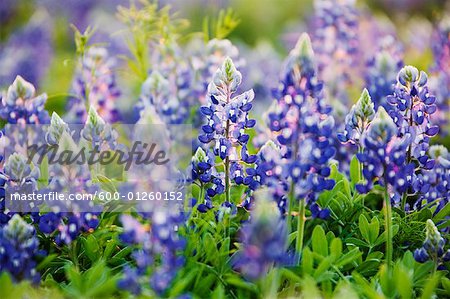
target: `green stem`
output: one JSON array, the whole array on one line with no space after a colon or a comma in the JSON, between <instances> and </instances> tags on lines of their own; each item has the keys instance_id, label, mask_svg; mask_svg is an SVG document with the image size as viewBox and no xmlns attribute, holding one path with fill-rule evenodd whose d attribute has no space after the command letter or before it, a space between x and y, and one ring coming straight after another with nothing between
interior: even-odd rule
<instances>
[{"instance_id":1,"label":"green stem","mask_svg":"<svg viewBox=\"0 0 450 299\"><path fill-rule=\"evenodd\" d=\"M306 200L302 199L299 202L299 208L298 221L297 234L296 247L296 252L300 254L302 250L303 245L304 231L305 224L306 220L305 213L305 201Z\"/></svg>"},{"instance_id":2,"label":"green stem","mask_svg":"<svg viewBox=\"0 0 450 299\"><path fill-rule=\"evenodd\" d=\"M203 182L201 182L200 187L199 197L197 202L199 202L203 200Z\"/></svg>"},{"instance_id":3,"label":"green stem","mask_svg":"<svg viewBox=\"0 0 450 299\"><path fill-rule=\"evenodd\" d=\"M385 224L385 228L387 237L386 244L386 262L388 266L389 272L391 269L392 260L393 254L393 241L392 220L392 210L391 203L387 187L386 185L384 197L384 202L385 206L384 208Z\"/></svg>"},{"instance_id":4,"label":"green stem","mask_svg":"<svg viewBox=\"0 0 450 299\"><path fill-rule=\"evenodd\" d=\"M361 163L358 159L358 171L359 169L358 176L358 182L361 182L363 179L363 163ZM363 150L362 146L358 146L358 153L362 153L363 151Z\"/></svg>"},{"instance_id":5,"label":"green stem","mask_svg":"<svg viewBox=\"0 0 450 299\"><path fill-rule=\"evenodd\" d=\"M409 115L408 122L410 127L413 127L413 110L415 97L411 99L411 104L409 108ZM412 159L412 145L410 144L408 145L406 162L407 164L411 163ZM406 210L405 209L406 204L408 196L407 191L402 195L401 206L402 211ZM408 85L408 90L409 88L409 83Z\"/></svg>"},{"instance_id":6,"label":"green stem","mask_svg":"<svg viewBox=\"0 0 450 299\"><path fill-rule=\"evenodd\" d=\"M292 229L292 212L293 212L295 196L294 191L294 183L292 179L290 186L290 190L288 198L288 213L286 217L286 221L288 233L291 233Z\"/></svg>"},{"instance_id":7,"label":"green stem","mask_svg":"<svg viewBox=\"0 0 450 299\"><path fill-rule=\"evenodd\" d=\"M287 228L289 235L292 231L292 213L294 208L295 194L295 183L293 179L292 177L290 187L288 198L289 201L288 206L288 212L287 219L286 225L287 223ZM293 154L294 159L298 158L297 157L298 151L298 145L294 143Z\"/></svg>"},{"instance_id":8,"label":"green stem","mask_svg":"<svg viewBox=\"0 0 450 299\"><path fill-rule=\"evenodd\" d=\"M225 159L225 182L226 202L230 202L230 176L229 171L230 173L230 164L229 157L228 155ZM229 139L230 121L231 120L227 119L225 131L225 137L227 140ZM231 94L229 90L229 88L227 88L227 103L231 102L230 101Z\"/></svg>"}]
</instances>

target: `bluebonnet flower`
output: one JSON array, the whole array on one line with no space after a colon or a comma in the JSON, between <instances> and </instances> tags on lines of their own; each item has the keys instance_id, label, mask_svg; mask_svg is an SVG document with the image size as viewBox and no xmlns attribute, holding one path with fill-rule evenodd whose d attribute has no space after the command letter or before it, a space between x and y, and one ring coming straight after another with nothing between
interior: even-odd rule
<instances>
[{"instance_id":1,"label":"bluebonnet flower","mask_svg":"<svg viewBox=\"0 0 450 299\"><path fill-rule=\"evenodd\" d=\"M426 237L422 247L414 251L414 256L417 262L423 263L431 259L435 264L438 270L445 270L444 262L450 261L450 249L445 252L444 250L445 242L439 231L431 219L428 219L426 223Z\"/></svg>"},{"instance_id":2,"label":"bluebonnet flower","mask_svg":"<svg viewBox=\"0 0 450 299\"><path fill-rule=\"evenodd\" d=\"M317 52L317 56L319 77L325 82L327 96L331 102L334 110L334 115L340 118L344 116L345 105L349 103L347 90L349 85L352 81L358 60L359 38L358 30L359 26L359 16L360 12L356 9L354 0L341 0L337 1L325 0L316 0L314 3L315 12L312 20L312 37L314 48Z\"/></svg>"},{"instance_id":3,"label":"bluebonnet flower","mask_svg":"<svg viewBox=\"0 0 450 299\"><path fill-rule=\"evenodd\" d=\"M223 175L219 174L212 179L213 187L208 189L207 193L210 198L225 191L226 197L226 201L230 203L230 185L232 180L237 184L243 184L243 165L252 164L256 161L256 156L249 154L247 147L249 136L246 132L246 129L254 127L257 121L249 118L249 112L252 107L252 103L254 96L253 90L247 91L239 95L233 96L241 83L242 77L241 73L237 70L230 58L227 58L219 69L215 73L212 81L208 87L208 95L209 101L207 106L201 107L201 113L206 117L206 123L202 127L203 134L198 137L199 141L205 144L213 143L213 153L223 161L224 169Z\"/></svg>"},{"instance_id":4,"label":"bluebonnet flower","mask_svg":"<svg viewBox=\"0 0 450 299\"><path fill-rule=\"evenodd\" d=\"M359 99L355 105L353 105L349 113L345 119L345 129L344 133L338 133L338 138L340 142L344 143L348 142L360 146L360 139L364 132L367 128L373 119L375 115L374 105L371 99L371 97L367 89L364 89Z\"/></svg>"},{"instance_id":5,"label":"bluebonnet flower","mask_svg":"<svg viewBox=\"0 0 450 299\"><path fill-rule=\"evenodd\" d=\"M228 39L211 39L206 45L201 41L195 40L189 47L195 49L191 49L192 54L190 56L191 64L194 71L194 88L201 104L206 104L208 101L208 97L204 95L207 93L208 85L212 81L217 69L221 67L227 57L229 57L233 62L236 68L242 68L245 64L244 60L239 58L239 51L237 47L232 44Z\"/></svg>"},{"instance_id":6,"label":"bluebonnet flower","mask_svg":"<svg viewBox=\"0 0 450 299\"><path fill-rule=\"evenodd\" d=\"M211 197L217 194L223 193L223 186L222 181L220 176L217 172L215 168L215 158L211 151L206 152L200 147L198 147L191 161L191 178L195 183L199 185L200 191L199 198L194 200L197 202L198 200L200 203L197 207L198 210L203 213L207 211L213 207ZM204 190L207 185L208 187L206 194L203 194ZM219 189L217 188L219 185Z\"/></svg>"},{"instance_id":7,"label":"bluebonnet flower","mask_svg":"<svg viewBox=\"0 0 450 299\"><path fill-rule=\"evenodd\" d=\"M19 281L24 279L31 280L35 283L39 283L40 276L36 269L36 265L35 258L38 252L38 244L39 244L34 227L32 225L28 224L16 213L8 222L5 226L0 226L0 272L6 271L10 273L14 280Z\"/></svg>"},{"instance_id":8,"label":"bluebonnet flower","mask_svg":"<svg viewBox=\"0 0 450 299\"><path fill-rule=\"evenodd\" d=\"M92 106L98 111L99 115L108 122L115 122L120 118L117 106L117 101L121 93L117 86L114 70L115 65L115 61L108 56L106 48L90 47L80 60L73 80L71 92L74 96L70 97L68 104L68 119L70 122L81 123L85 122L87 118L87 113L88 107Z\"/></svg>"},{"instance_id":9,"label":"bluebonnet flower","mask_svg":"<svg viewBox=\"0 0 450 299\"><path fill-rule=\"evenodd\" d=\"M291 182L290 193L290 208L294 200L307 201L312 204L321 191L333 188L335 182L328 178L330 171L328 164L335 154L335 150L332 144L332 132L334 128L334 119L329 114L331 110L322 97L322 91L323 83L318 80L313 58L313 53L308 34L303 34L287 59L278 89L274 93L276 102L268 116L269 126L277 135L277 140L281 145L283 156L283 172L286 179Z\"/></svg>"},{"instance_id":10,"label":"bluebonnet flower","mask_svg":"<svg viewBox=\"0 0 450 299\"><path fill-rule=\"evenodd\" d=\"M428 76L423 71L419 72L414 66L405 66L399 72L397 78L397 83L393 95L387 96L387 101L392 107L389 113L399 128L401 136L407 133L413 134L415 138L415 147L419 147L423 143L427 143L429 138L435 135L439 132L439 127L431 124L430 116L437 110L435 103L436 99L434 95L429 94L427 85ZM424 165L423 160L418 160Z\"/></svg>"},{"instance_id":11,"label":"bluebonnet flower","mask_svg":"<svg viewBox=\"0 0 450 299\"><path fill-rule=\"evenodd\" d=\"M435 29L432 36L432 46L434 62L430 70L431 74L430 79L430 88L436 96L436 104L438 108L437 114L433 116L437 123L444 125L448 125L449 121L450 103L450 28L450 18L443 19Z\"/></svg>"},{"instance_id":12,"label":"bluebonnet flower","mask_svg":"<svg viewBox=\"0 0 450 299\"><path fill-rule=\"evenodd\" d=\"M179 98L177 93L173 92L169 81L165 78L157 71L153 71L143 84L142 86L140 98L139 102L136 107L140 112L144 109L151 109L156 115L154 116L160 118L165 124L180 124L185 122L189 115L189 106L186 98Z\"/></svg>"},{"instance_id":13,"label":"bluebonnet flower","mask_svg":"<svg viewBox=\"0 0 450 299\"><path fill-rule=\"evenodd\" d=\"M0 69L0 87L7 86L18 74L27 80L37 87L41 81L45 76L50 64L53 53L52 46L52 25L50 16L44 10L37 10L28 23L22 28L18 32L14 32L6 43L0 47L0 65L3 65ZM4 6L2 1L2 7Z\"/></svg>"},{"instance_id":14,"label":"bluebonnet flower","mask_svg":"<svg viewBox=\"0 0 450 299\"><path fill-rule=\"evenodd\" d=\"M441 145L431 145L428 151L430 156L435 162L434 168L430 170L425 169L419 172L417 179L414 183L414 189L421 195L414 206L416 209L420 209L423 205L437 205L435 213L439 212L449 201L450 195L450 155L447 149Z\"/></svg>"},{"instance_id":15,"label":"bluebonnet flower","mask_svg":"<svg viewBox=\"0 0 450 299\"><path fill-rule=\"evenodd\" d=\"M2 26L6 26L9 21L10 18L14 17L16 11L18 6L16 1L12 0L5 0L0 7L0 25Z\"/></svg>"},{"instance_id":16,"label":"bluebonnet flower","mask_svg":"<svg viewBox=\"0 0 450 299\"><path fill-rule=\"evenodd\" d=\"M415 174L421 170L433 169L435 161L428 156L427 153L429 146L430 138L439 132L439 127L431 123L431 116L437 109L435 104L436 98L429 93L427 85L427 75L423 72L419 72L414 66L404 66L398 74L397 81L393 95L388 96L387 100L391 107L389 114L397 125L398 129L398 137L408 139L408 144L405 149L406 151L405 164L408 165L414 162L418 164L418 168L413 172L414 176L412 180L416 178ZM401 207L405 209L409 194L421 191L411 189L404 193L402 199Z\"/></svg>"},{"instance_id":17,"label":"bluebonnet flower","mask_svg":"<svg viewBox=\"0 0 450 299\"><path fill-rule=\"evenodd\" d=\"M120 237L125 244L136 246L133 256L136 264L135 268L128 267L123 278L118 284L119 287L130 291L137 295L145 286L139 278L146 277L150 274L150 279L146 281L155 292L160 296L169 288L178 271L184 264L184 258L179 255L185 248L185 240L179 235L178 230L184 223L185 218L184 214L176 209L164 207L159 207L143 216L150 220L150 224L142 224L131 216L127 215L122 215L121 220L124 228L124 232Z\"/></svg>"},{"instance_id":18,"label":"bluebonnet flower","mask_svg":"<svg viewBox=\"0 0 450 299\"><path fill-rule=\"evenodd\" d=\"M278 264L282 263L285 259L287 248L287 231L286 226L276 205L271 201L264 197L257 198L258 201L251 213L249 222L244 224L241 230L240 241L243 243L241 249L233 258L234 267L240 271L244 276L250 279L255 280L266 275L270 268Z\"/></svg>"},{"instance_id":19,"label":"bluebonnet flower","mask_svg":"<svg viewBox=\"0 0 450 299\"><path fill-rule=\"evenodd\" d=\"M119 289L126 290L128 290L131 294L135 295L139 295L142 291L142 290L139 279L140 277L139 273L135 269L128 266L125 266L123 272L123 278L119 281L117 285Z\"/></svg>"},{"instance_id":20,"label":"bluebonnet flower","mask_svg":"<svg viewBox=\"0 0 450 299\"><path fill-rule=\"evenodd\" d=\"M21 194L22 193L29 194L37 190L37 181L39 177L40 173L39 169L34 165L30 165L27 163L27 159L24 155L17 153L13 153L7 157L4 167L4 173L7 179L7 187L9 192L13 193L17 192Z\"/></svg>"},{"instance_id":21,"label":"bluebonnet flower","mask_svg":"<svg viewBox=\"0 0 450 299\"><path fill-rule=\"evenodd\" d=\"M100 150L101 149L105 149L105 147L112 149L114 149L118 146L117 141L117 132L112 128L110 124L105 121L97 112L93 106L90 106L87 119L85 124L80 134L86 140L90 142L93 148L96 147Z\"/></svg>"},{"instance_id":22,"label":"bluebonnet flower","mask_svg":"<svg viewBox=\"0 0 450 299\"><path fill-rule=\"evenodd\" d=\"M279 66L282 62L280 56L272 45L267 42L260 42L255 47L249 48L245 47L240 49L242 52L242 57L245 57L245 66L242 70L243 75L247 80L247 82L243 82L245 89L252 87L255 92L255 96L258 100L259 105L255 106L255 109L260 109L254 112L263 114L263 110L267 108L267 105L271 103L272 97L272 84L278 80L278 70Z\"/></svg>"},{"instance_id":23,"label":"bluebonnet flower","mask_svg":"<svg viewBox=\"0 0 450 299\"><path fill-rule=\"evenodd\" d=\"M99 208L93 208L91 205L89 212L80 212L76 210L84 210L76 203L72 203L70 209L73 212L63 212L52 209L48 212L40 211L32 215L32 219L38 226L42 232L51 238L58 244L69 244L81 234L87 232L91 233L99 224ZM48 185L44 188L43 192L54 191L65 191L71 193L94 193L98 186L91 183L91 175L86 166L86 165L81 166L73 164L61 165L51 165L49 171L50 176ZM50 145L58 145L58 149L62 151L69 150L77 152L77 146L74 141L69 126L55 113L53 113L50 124L45 135L45 141ZM54 204L51 208L57 207ZM100 130L102 132L107 130Z\"/></svg>"},{"instance_id":24,"label":"bluebonnet flower","mask_svg":"<svg viewBox=\"0 0 450 299\"><path fill-rule=\"evenodd\" d=\"M368 193L372 188L374 183L379 184L388 188L388 185L392 186L398 193L402 194L406 192L411 185L415 167L413 163L407 163L406 158L406 150L410 143L412 138L409 134L403 137L397 137L398 129L393 120L387 113L381 105L370 125L363 135L362 138L363 151L357 154L357 158L363 165L363 172L366 182L362 183L356 185L357 190L362 193Z\"/></svg>"},{"instance_id":25,"label":"bluebonnet flower","mask_svg":"<svg viewBox=\"0 0 450 299\"><path fill-rule=\"evenodd\" d=\"M1 97L0 110L0 117L5 120L10 124L44 124L49 122L50 120L48 113L44 108L45 103L47 99L47 95L43 94L36 96L34 86L30 83L24 80L21 76L17 76L13 83L6 92L3 93Z\"/></svg>"},{"instance_id":26,"label":"bluebonnet flower","mask_svg":"<svg viewBox=\"0 0 450 299\"><path fill-rule=\"evenodd\" d=\"M249 186L251 191L255 191L262 186L266 186L272 195L273 198L283 215L286 211L286 199L285 195L288 190L288 184L284 178L282 154L280 147L270 140L262 146L257 154L257 159L253 168L247 168L244 183ZM251 194L244 199L243 206L248 206L252 204L252 197Z\"/></svg>"},{"instance_id":27,"label":"bluebonnet flower","mask_svg":"<svg viewBox=\"0 0 450 299\"><path fill-rule=\"evenodd\" d=\"M5 188L7 180L3 172L0 172L0 227L7 223L9 220L11 215L10 214L6 209L6 205L5 200L6 192Z\"/></svg>"},{"instance_id":28,"label":"bluebonnet flower","mask_svg":"<svg viewBox=\"0 0 450 299\"><path fill-rule=\"evenodd\" d=\"M366 66L365 79L366 85L374 103L376 109L381 105L388 111L390 107L385 98L393 93L396 82L396 75L403 65L402 56L404 55L397 45L393 36L389 35L380 40L381 45L376 53L368 61Z\"/></svg>"}]
</instances>

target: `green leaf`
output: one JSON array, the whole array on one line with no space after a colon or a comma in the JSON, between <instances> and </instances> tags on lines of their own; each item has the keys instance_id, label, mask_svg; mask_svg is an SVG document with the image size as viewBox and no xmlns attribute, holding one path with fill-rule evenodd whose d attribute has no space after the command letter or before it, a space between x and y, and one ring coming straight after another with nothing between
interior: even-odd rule
<instances>
[{"instance_id":1,"label":"green leaf","mask_svg":"<svg viewBox=\"0 0 450 299\"><path fill-rule=\"evenodd\" d=\"M303 280L302 287L302 297L305 298L322 298L322 297L319 290L316 285L316 281L311 277L309 276L305 276Z\"/></svg>"},{"instance_id":2,"label":"green leaf","mask_svg":"<svg viewBox=\"0 0 450 299\"><path fill-rule=\"evenodd\" d=\"M39 165L40 171L40 175L38 181L38 187L41 188L45 187L48 185L49 179L48 162L48 158L49 157L45 156L44 157L41 164Z\"/></svg>"},{"instance_id":3,"label":"green leaf","mask_svg":"<svg viewBox=\"0 0 450 299\"><path fill-rule=\"evenodd\" d=\"M11 278L7 272L3 272L1 273L0 274L0 292L3 298L12 298L13 289L13 284Z\"/></svg>"},{"instance_id":4,"label":"green leaf","mask_svg":"<svg viewBox=\"0 0 450 299\"><path fill-rule=\"evenodd\" d=\"M183 293L186 288L193 282L197 274L198 270L198 268L194 268L185 276L180 279L171 287L170 292L170 298L174 298Z\"/></svg>"},{"instance_id":5,"label":"green leaf","mask_svg":"<svg viewBox=\"0 0 450 299\"><path fill-rule=\"evenodd\" d=\"M319 264L314 273L314 278L319 281L319 277L329 269L331 269L330 268L332 264L332 257L330 256L325 258L319 263Z\"/></svg>"},{"instance_id":6,"label":"green leaf","mask_svg":"<svg viewBox=\"0 0 450 299\"><path fill-rule=\"evenodd\" d=\"M397 291L400 295L402 299L405 299L412 298L413 284L412 280L409 273L411 273L403 266L404 265L400 263L395 266L394 271L394 280L396 285L396 289Z\"/></svg>"},{"instance_id":7,"label":"green leaf","mask_svg":"<svg viewBox=\"0 0 450 299\"><path fill-rule=\"evenodd\" d=\"M370 245L362 240L355 238L351 237L346 239L346 244L352 244L357 246L370 247Z\"/></svg>"},{"instance_id":8,"label":"green leaf","mask_svg":"<svg viewBox=\"0 0 450 299\"><path fill-rule=\"evenodd\" d=\"M380 260L370 259L372 260L366 260L357 267L356 268L355 270L359 273L360 273L366 276L372 276L377 273L379 266L381 262Z\"/></svg>"},{"instance_id":9,"label":"green leaf","mask_svg":"<svg viewBox=\"0 0 450 299\"><path fill-rule=\"evenodd\" d=\"M369 225L369 240L370 244L374 244L375 243L377 238L378 238L380 228L380 224L378 219L377 217L373 217L370 224Z\"/></svg>"},{"instance_id":10,"label":"green leaf","mask_svg":"<svg viewBox=\"0 0 450 299\"><path fill-rule=\"evenodd\" d=\"M86 238L81 238L85 252L85 253L89 259L93 262L97 261L100 256L100 252L99 254L100 249L98 243L98 242L94 236L95 235L90 235Z\"/></svg>"},{"instance_id":11,"label":"green leaf","mask_svg":"<svg viewBox=\"0 0 450 299\"><path fill-rule=\"evenodd\" d=\"M107 240L106 243L107 243L103 253L103 258L107 259L110 258L113 252L117 245L116 241L112 239L111 240Z\"/></svg>"},{"instance_id":12,"label":"green leaf","mask_svg":"<svg viewBox=\"0 0 450 299\"><path fill-rule=\"evenodd\" d=\"M376 290L371 286L367 280L355 271L355 272L352 273L352 277L362 290L365 295L369 298L385 298L381 296L380 296Z\"/></svg>"},{"instance_id":13,"label":"green leaf","mask_svg":"<svg viewBox=\"0 0 450 299\"><path fill-rule=\"evenodd\" d=\"M374 245L375 246L381 245L382 244L386 242L386 236L387 234L385 230L377 239ZM394 225L392 226L393 236L394 236L398 233L399 229L399 225Z\"/></svg>"},{"instance_id":14,"label":"green leaf","mask_svg":"<svg viewBox=\"0 0 450 299\"><path fill-rule=\"evenodd\" d=\"M319 225L318 225L314 228L312 236L312 247L313 251L323 256L328 256L328 243L323 228Z\"/></svg>"},{"instance_id":15,"label":"green leaf","mask_svg":"<svg viewBox=\"0 0 450 299\"><path fill-rule=\"evenodd\" d=\"M392 278L392 276L388 270L386 264L383 264L380 268L379 275L380 285L383 292L388 298L393 298L395 293L395 283Z\"/></svg>"},{"instance_id":16,"label":"green leaf","mask_svg":"<svg viewBox=\"0 0 450 299\"><path fill-rule=\"evenodd\" d=\"M342 254L342 243L341 239L337 238L336 238L331 241L330 249L330 253L334 260L338 259Z\"/></svg>"},{"instance_id":17,"label":"green leaf","mask_svg":"<svg viewBox=\"0 0 450 299\"><path fill-rule=\"evenodd\" d=\"M96 176L102 190L113 193L117 192L116 186L114 184L112 180L103 175L99 174Z\"/></svg>"},{"instance_id":18,"label":"green leaf","mask_svg":"<svg viewBox=\"0 0 450 299\"><path fill-rule=\"evenodd\" d=\"M345 254L340 258L338 260L335 264L337 267L341 267L351 263L355 261L361 257L363 253L358 250L360 249L356 247Z\"/></svg>"},{"instance_id":19,"label":"green leaf","mask_svg":"<svg viewBox=\"0 0 450 299\"><path fill-rule=\"evenodd\" d=\"M207 233L204 235L203 242L203 247L206 254L207 260L208 260L212 263L215 264L218 262L217 258L219 254L216 243L217 243L211 233Z\"/></svg>"},{"instance_id":20,"label":"green leaf","mask_svg":"<svg viewBox=\"0 0 450 299\"><path fill-rule=\"evenodd\" d=\"M78 271L74 265L68 265L66 266L65 271L67 277L70 282L69 289L70 289L72 294L81 294L77 292L83 289L83 282L81 274ZM75 291L75 293L72 292Z\"/></svg>"},{"instance_id":21,"label":"green leaf","mask_svg":"<svg viewBox=\"0 0 450 299\"><path fill-rule=\"evenodd\" d=\"M313 269L314 259L310 250L307 246L305 249L304 247L302 258L301 260L303 272L306 274L312 275L313 273Z\"/></svg>"},{"instance_id":22,"label":"green leaf","mask_svg":"<svg viewBox=\"0 0 450 299\"><path fill-rule=\"evenodd\" d=\"M243 289L254 292L255 294L257 291L256 287L254 284L245 281L236 276L231 276L225 279L225 281L229 284L238 288Z\"/></svg>"},{"instance_id":23,"label":"green leaf","mask_svg":"<svg viewBox=\"0 0 450 299\"><path fill-rule=\"evenodd\" d=\"M427 281L424 286L423 291L420 298L423 299L430 299L434 298L434 294L439 282L440 278L440 273L438 272L434 274L427 280Z\"/></svg>"},{"instance_id":24,"label":"green leaf","mask_svg":"<svg viewBox=\"0 0 450 299\"><path fill-rule=\"evenodd\" d=\"M39 271L40 271L46 268L50 263L51 262L59 255L55 254L51 254L47 256L38 264L39 265L35 268Z\"/></svg>"},{"instance_id":25,"label":"green leaf","mask_svg":"<svg viewBox=\"0 0 450 299\"><path fill-rule=\"evenodd\" d=\"M350 163L350 178L352 185L354 185L359 182L360 178L359 179L360 171L360 163L356 156L357 155L354 155Z\"/></svg>"},{"instance_id":26,"label":"green leaf","mask_svg":"<svg viewBox=\"0 0 450 299\"><path fill-rule=\"evenodd\" d=\"M359 229L364 239L370 244L372 244L372 242L370 240L370 233L369 224L367 218L363 215L365 214L360 214L359 219Z\"/></svg>"},{"instance_id":27,"label":"green leaf","mask_svg":"<svg viewBox=\"0 0 450 299\"><path fill-rule=\"evenodd\" d=\"M450 294L450 279L449 279L445 277L444 276L441 280L442 285L445 290L448 293L446 294Z\"/></svg>"},{"instance_id":28,"label":"green leaf","mask_svg":"<svg viewBox=\"0 0 450 299\"><path fill-rule=\"evenodd\" d=\"M214 291L213 291L212 295L212 299L225 299L225 292L223 287L222 284L218 284Z\"/></svg>"},{"instance_id":29,"label":"green leaf","mask_svg":"<svg viewBox=\"0 0 450 299\"><path fill-rule=\"evenodd\" d=\"M450 202L449 202L433 217L433 222L436 223L441 220L442 220L449 215L450 215Z\"/></svg>"}]
</instances>

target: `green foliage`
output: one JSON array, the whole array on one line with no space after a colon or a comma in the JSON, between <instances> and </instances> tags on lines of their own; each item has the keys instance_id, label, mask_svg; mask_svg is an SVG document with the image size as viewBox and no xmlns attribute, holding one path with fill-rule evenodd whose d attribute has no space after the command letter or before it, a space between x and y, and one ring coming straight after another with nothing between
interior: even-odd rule
<instances>
[{"instance_id":1,"label":"green foliage","mask_svg":"<svg viewBox=\"0 0 450 299\"><path fill-rule=\"evenodd\" d=\"M420 264L415 261L411 252L407 251L403 257L395 263L392 272L389 272L386 265L382 265L377 273L369 281L356 272L351 273L356 286L361 295L368 298L431 298L435 295L446 294L445 284L447 283L446 278L442 277L442 273L433 273L433 265L431 262Z\"/></svg>"},{"instance_id":2,"label":"green foliage","mask_svg":"<svg viewBox=\"0 0 450 299\"><path fill-rule=\"evenodd\" d=\"M82 298L102 298L114 294L119 276L117 275L112 275L111 270L107 268L106 263L101 259L85 272L80 272L78 268L74 265L68 265L66 268L66 275L68 279L68 284L61 286L66 294L71 297Z\"/></svg>"},{"instance_id":3,"label":"green foliage","mask_svg":"<svg viewBox=\"0 0 450 299\"><path fill-rule=\"evenodd\" d=\"M124 57L127 62L130 69L139 79L140 84L147 78L148 71L151 67L149 57L151 45L160 43L165 44L173 42L180 36L181 31L185 29L188 25L187 20L178 18L176 15L170 13L170 6L159 7L158 1L139 0L140 6L131 1L129 8L118 6L117 18L129 29L125 33L127 34L125 38L127 42L132 58Z\"/></svg>"},{"instance_id":4,"label":"green foliage","mask_svg":"<svg viewBox=\"0 0 450 299\"><path fill-rule=\"evenodd\" d=\"M18 283L14 283L11 278L5 271L0 274L0 292L1 298L5 299L28 298L33 299L46 298L59 299L64 297L58 287L59 286L47 287L43 287L37 288L27 281L25 281Z\"/></svg>"},{"instance_id":5,"label":"green foliage","mask_svg":"<svg viewBox=\"0 0 450 299\"><path fill-rule=\"evenodd\" d=\"M89 26L88 26L84 32L80 32L78 28L75 25L71 24L71 27L74 32L75 40L76 52L78 56L83 57L86 52L88 48L89 39L92 37L95 32L96 31Z\"/></svg>"},{"instance_id":6,"label":"green foliage","mask_svg":"<svg viewBox=\"0 0 450 299\"><path fill-rule=\"evenodd\" d=\"M227 9L221 9L218 15L212 23L207 15L203 20L203 30L204 38L205 42L215 38L220 39L224 39L238 26L241 21L231 7Z\"/></svg>"}]
</instances>

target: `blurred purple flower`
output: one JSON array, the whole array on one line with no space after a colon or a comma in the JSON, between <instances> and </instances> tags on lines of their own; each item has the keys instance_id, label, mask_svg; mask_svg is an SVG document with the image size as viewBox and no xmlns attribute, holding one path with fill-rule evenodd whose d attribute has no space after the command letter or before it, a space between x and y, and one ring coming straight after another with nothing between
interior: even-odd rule
<instances>
[{"instance_id":1,"label":"blurred purple flower","mask_svg":"<svg viewBox=\"0 0 450 299\"><path fill-rule=\"evenodd\" d=\"M0 66L0 87L5 86L11 82L18 74L37 87L45 76L50 64L53 53L52 46L52 24L50 21L50 17L45 11L39 10L33 15L28 23L22 28L18 32L14 32L4 46L0 47Z\"/></svg>"},{"instance_id":2,"label":"blurred purple flower","mask_svg":"<svg viewBox=\"0 0 450 299\"><path fill-rule=\"evenodd\" d=\"M35 258L38 252L38 246L39 242L36 236L35 230L33 226L27 223L16 213L8 222L7 224L0 226L0 272L4 271L9 272L15 281L26 280L31 280L36 284L38 284L40 280L40 274L37 272Z\"/></svg>"},{"instance_id":3,"label":"blurred purple flower","mask_svg":"<svg viewBox=\"0 0 450 299\"><path fill-rule=\"evenodd\" d=\"M24 80L21 76L17 76L13 83L9 86L8 90L1 95L0 112L0 117L7 121L10 124L44 124L49 123L50 119L48 113L44 107L48 96L45 93L37 96L35 94L35 89L32 84Z\"/></svg>"},{"instance_id":4,"label":"blurred purple flower","mask_svg":"<svg viewBox=\"0 0 450 299\"><path fill-rule=\"evenodd\" d=\"M117 107L117 102L121 94L117 86L114 70L115 64L115 60L109 57L107 50L105 48L91 47L80 60L72 83L71 94L74 95L68 99L68 111L67 118L69 122L82 123L86 121L89 107L93 106L104 120L111 123L119 120L120 116Z\"/></svg>"},{"instance_id":5,"label":"blurred purple flower","mask_svg":"<svg viewBox=\"0 0 450 299\"><path fill-rule=\"evenodd\" d=\"M124 231L120 237L123 243L129 246L136 246L133 255L136 264L136 268L127 267L125 271L124 276L118 283L119 288L129 291L136 295L147 286L139 281L139 277L145 277L149 274L150 288L160 296L162 296L172 283L178 271L184 264L184 258L179 254L185 249L185 240L178 233L179 229L184 225L185 217L183 213L176 208L160 207L151 212L145 213L144 218L149 220L151 224L143 224L137 220L128 215L122 215L121 220L124 226Z\"/></svg>"},{"instance_id":6,"label":"blurred purple flower","mask_svg":"<svg viewBox=\"0 0 450 299\"><path fill-rule=\"evenodd\" d=\"M436 121L443 126L449 125L450 109L450 17L442 21L435 29L432 36L432 46L434 62L430 70L431 71L430 80L430 88L436 95L436 104L438 107L438 111L433 117ZM448 134L445 130L443 133Z\"/></svg>"},{"instance_id":7,"label":"blurred purple flower","mask_svg":"<svg viewBox=\"0 0 450 299\"><path fill-rule=\"evenodd\" d=\"M232 260L234 267L246 277L250 279L255 280L267 274L271 267L281 264L285 259L287 248L287 233L286 224L283 220L279 211L275 204L266 198L258 198L254 209L252 210L249 222L245 223L241 230L240 240L242 244L241 250L234 256Z\"/></svg>"}]
</instances>

